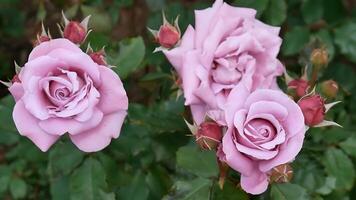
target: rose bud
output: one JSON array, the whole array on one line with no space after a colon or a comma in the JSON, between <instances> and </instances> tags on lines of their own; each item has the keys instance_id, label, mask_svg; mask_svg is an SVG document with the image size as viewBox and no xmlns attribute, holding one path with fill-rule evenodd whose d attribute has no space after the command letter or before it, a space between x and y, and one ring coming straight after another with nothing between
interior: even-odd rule
<instances>
[{"instance_id":1,"label":"rose bud","mask_svg":"<svg viewBox=\"0 0 356 200\"><path fill-rule=\"evenodd\" d=\"M319 95L312 95L299 100L298 104L300 107L303 113L305 120L305 124L309 126L314 126L319 124L324 121L325 113L326 112L324 99Z\"/></svg>"},{"instance_id":2,"label":"rose bud","mask_svg":"<svg viewBox=\"0 0 356 200\"><path fill-rule=\"evenodd\" d=\"M64 29L62 32L63 37L71 41L76 44L80 44L83 43L90 31L88 31L88 24L90 17L91 16L88 16L81 22L80 23L76 21L69 21L66 17L62 11L62 13L64 21L65 24Z\"/></svg>"},{"instance_id":3,"label":"rose bud","mask_svg":"<svg viewBox=\"0 0 356 200\"><path fill-rule=\"evenodd\" d=\"M326 49L314 49L311 55L310 60L312 63L313 64L317 66L326 66L328 63L328 53Z\"/></svg>"},{"instance_id":4,"label":"rose bud","mask_svg":"<svg viewBox=\"0 0 356 200\"><path fill-rule=\"evenodd\" d=\"M21 83L21 79L20 81L18 74L15 74L13 78L11 79L11 83L15 83L18 82L16 83Z\"/></svg>"},{"instance_id":5,"label":"rose bud","mask_svg":"<svg viewBox=\"0 0 356 200\"><path fill-rule=\"evenodd\" d=\"M102 48L102 49L96 52L91 51L91 52L89 51L88 53L90 57L91 57L94 62L100 65L107 66L106 55L104 48Z\"/></svg>"},{"instance_id":6,"label":"rose bud","mask_svg":"<svg viewBox=\"0 0 356 200\"><path fill-rule=\"evenodd\" d=\"M176 19L174 25L170 24L167 20L164 13L163 14L163 24L158 31L150 29L149 30L154 36L156 41L161 45L161 47L169 49L169 48L173 48L179 41L181 36L181 32L178 25L178 16Z\"/></svg>"},{"instance_id":7,"label":"rose bud","mask_svg":"<svg viewBox=\"0 0 356 200\"><path fill-rule=\"evenodd\" d=\"M44 27L43 22L42 24L42 30L40 35L38 34L37 33L37 37L33 44L35 46L37 46L42 43L47 41L51 40L51 36L48 30L47 32Z\"/></svg>"},{"instance_id":8,"label":"rose bud","mask_svg":"<svg viewBox=\"0 0 356 200\"><path fill-rule=\"evenodd\" d=\"M301 97L307 94L309 87L309 85L307 81L303 79L297 79L293 80L288 83L288 87L289 89L293 89L294 90L296 95L298 96L296 97Z\"/></svg>"},{"instance_id":9,"label":"rose bud","mask_svg":"<svg viewBox=\"0 0 356 200\"><path fill-rule=\"evenodd\" d=\"M335 98L339 90L339 86L338 85L335 81L331 80L328 80L321 83L321 89L324 95L329 98Z\"/></svg>"},{"instance_id":10,"label":"rose bud","mask_svg":"<svg viewBox=\"0 0 356 200\"><path fill-rule=\"evenodd\" d=\"M269 178L270 182L283 183L285 183L290 182L293 176L293 172L292 167L288 164L283 164L273 168L271 171Z\"/></svg>"},{"instance_id":11,"label":"rose bud","mask_svg":"<svg viewBox=\"0 0 356 200\"><path fill-rule=\"evenodd\" d=\"M203 122L199 127L195 136L196 136L196 141L198 145L199 145L201 149L208 150L216 149L219 143L220 144L221 143L222 135L222 131L220 126L215 122Z\"/></svg>"}]
</instances>

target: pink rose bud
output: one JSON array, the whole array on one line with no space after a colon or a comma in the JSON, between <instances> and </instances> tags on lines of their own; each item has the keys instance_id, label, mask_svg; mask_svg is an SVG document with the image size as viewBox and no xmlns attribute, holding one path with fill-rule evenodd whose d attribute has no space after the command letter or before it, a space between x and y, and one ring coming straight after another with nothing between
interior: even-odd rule
<instances>
[{"instance_id":1,"label":"pink rose bud","mask_svg":"<svg viewBox=\"0 0 356 200\"><path fill-rule=\"evenodd\" d=\"M75 21L71 21L70 23L65 26L63 34L64 38L65 38L73 42L74 43L79 44L83 42L86 36L87 31L86 30L80 23Z\"/></svg>"},{"instance_id":2,"label":"pink rose bud","mask_svg":"<svg viewBox=\"0 0 356 200\"><path fill-rule=\"evenodd\" d=\"M271 183L272 182L281 183L285 183L290 182L293 176L293 172L292 167L288 164L283 164L273 168L269 177Z\"/></svg>"},{"instance_id":3,"label":"pink rose bud","mask_svg":"<svg viewBox=\"0 0 356 200\"><path fill-rule=\"evenodd\" d=\"M301 97L307 94L309 87L309 85L307 81L303 79L296 79L289 82L288 87L290 89L296 90L295 91L295 92L297 96L297 97Z\"/></svg>"},{"instance_id":4,"label":"pink rose bud","mask_svg":"<svg viewBox=\"0 0 356 200\"><path fill-rule=\"evenodd\" d=\"M331 80L326 80L328 81L324 81L321 85L321 89L324 95L329 98L334 98L336 97L339 90L339 86L338 85L335 81Z\"/></svg>"},{"instance_id":5,"label":"pink rose bud","mask_svg":"<svg viewBox=\"0 0 356 200\"><path fill-rule=\"evenodd\" d=\"M157 42L163 47L167 48L171 48L175 46L180 39L180 34L176 27L175 27L168 23L161 26L158 32Z\"/></svg>"},{"instance_id":6,"label":"pink rose bud","mask_svg":"<svg viewBox=\"0 0 356 200\"><path fill-rule=\"evenodd\" d=\"M80 44L83 43L87 36L89 32L88 31L88 24L90 17L91 16L86 17L82 22L73 21L69 21L64 14L65 13L62 13L65 25L64 28L63 33L63 37L71 41L76 44Z\"/></svg>"},{"instance_id":7,"label":"pink rose bud","mask_svg":"<svg viewBox=\"0 0 356 200\"><path fill-rule=\"evenodd\" d=\"M103 49L99 50L101 51L93 52L89 53L89 55L95 63L99 64L100 65L107 66L106 57L105 50Z\"/></svg>"},{"instance_id":8,"label":"pink rose bud","mask_svg":"<svg viewBox=\"0 0 356 200\"><path fill-rule=\"evenodd\" d=\"M150 29L149 30L153 35L157 43L158 43L164 48L172 48L180 41L181 33L178 23L178 19L180 19L177 17L173 25L167 21L167 20L164 13L163 14L163 24L158 31Z\"/></svg>"},{"instance_id":9,"label":"pink rose bud","mask_svg":"<svg viewBox=\"0 0 356 200\"><path fill-rule=\"evenodd\" d=\"M309 126L314 126L322 122L323 122L325 115L326 110L325 107L324 99L319 95L314 95L303 98L298 103L303 113L305 120L305 124Z\"/></svg>"},{"instance_id":10,"label":"pink rose bud","mask_svg":"<svg viewBox=\"0 0 356 200\"><path fill-rule=\"evenodd\" d=\"M321 66L326 66L328 63L328 53L326 49L314 49L311 55L310 60L314 65Z\"/></svg>"},{"instance_id":11,"label":"pink rose bud","mask_svg":"<svg viewBox=\"0 0 356 200\"><path fill-rule=\"evenodd\" d=\"M215 122L203 122L199 127L196 136L196 141L199 146L203 149L207 150L216 149L219 143L220 145L222 138L222 131L220 126Z\"/></svg>"},{"instance_id":12,"label":"pink rose bud","mask_svg":"<svg viewBox=\"0 0 356 200\"><path fill-rule=\"evenodd\" d=\"M15 83L16 82L21 83L21 79L20 81L18 74L15 74L11 81L11 83Z\"/></svg>"},{"instance_id":13,"label":"pink rose bud","mask_svg":"<svg viewBox=\"0 0 356 200\"><path fill-rule=\"evenodd\" d=\"M51 36L48 31L45 30L43 23L42 24L42 30L41 34L39 34L37 35L37 39L35 40L33 44L35 45L33 46L37 46L42 43L47 41L51 40Z\"/></svg>"}]
</instances>

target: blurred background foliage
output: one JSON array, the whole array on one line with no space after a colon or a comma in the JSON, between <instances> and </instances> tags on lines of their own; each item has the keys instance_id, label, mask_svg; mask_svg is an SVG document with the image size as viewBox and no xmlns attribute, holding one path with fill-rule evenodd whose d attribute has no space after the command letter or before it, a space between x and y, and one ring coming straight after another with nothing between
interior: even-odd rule
<instances>
[{"instance_id":1,"label":"blurred background foliage","mask_svg":"<svg viewBox=\"0 0 356 200\"><path fill-rule=\"evenodd\" d=\"M95 51L106 45L110 64L119 66L115 69L122 78L130 100L129 114L119 139L112 141L111 145L102 152L85 154L77 150L67 138L63 138L46 153L39 151L28 139L19 136L11 118L14 102L3 85L0 90L0 199L32 199L77 200L112 199L133 200L158 199L173 200L177 199L192 200L220 199L301 200L349 200L356 199L356 132L356 1L352 0L236 0L226 1L234 5L255 8L259 19L267 23L282 27L281 35L284 40L280 55L280 59L295 76L299 75L303 66L308 65L310 53L315 47L324 47L328 50L330 62L319 80L333 79L338 82L340 90L336 100L344 101L328 114L328 119L333 119L343 125L343 129L335 128L311 129L306 136L304 148L293 164L294 177L291 183L283 184L273 184L266 193L259 196L249 196L238 187L238 175L230 170L232 178L227 181L223 190L218 187L217 180L218 170L213 152L201 152L194 143L194 139L188 136L189 132L184 123L183 117L189 118L189 110L183 107L183 98L176 98L177 89L171 66L160 53L151 54L156 45L145 27L158 28L162 22L161 11L163 9L171 21L180 14L180 27L184 31L188 24L194 24L194 9L207 8L213 1L201 0L39 0L0 0L0 78L4 80L11 79L14 74L14 59L21 65L25 63L36 35L40 30L42 20L54 37L58 37L59 33L56 23L61 22L61 9L70 18L79 20L84 16L92 14L90 25L94 30L88 39Z\"/></svg>"}]
</instances>

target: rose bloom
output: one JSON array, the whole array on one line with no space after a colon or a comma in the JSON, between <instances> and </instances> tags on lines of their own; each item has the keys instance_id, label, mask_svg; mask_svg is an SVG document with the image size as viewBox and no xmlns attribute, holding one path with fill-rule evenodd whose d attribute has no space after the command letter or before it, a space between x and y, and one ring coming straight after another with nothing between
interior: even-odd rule
<instances>
[{"instance_id":1,"label":"rose bloom","mask_svg":"<svg viewBox=\"0 0 356 200\"><path fill-rule=\"evenodd\" d=\"M268 175L274 167L293 161L302 147L306 129L305 127L303 113L297 104L285 94L280 91L268 89L263 89L257 90L249 95L248 91L242 87L237 87L232 92L229 98L225 112L228 125L227 131L223 138L221 149L217 156L232 168L241 173L241 187L247 192L253 194L259 194L264 192L268 186Z\"/></svg>"},{"instance_id":2,"label":"rose bloom","mask_svg":"<svg viewBox=\"0 0 356 200\"><path fill-rule=\"evenodd\" d=\"M222 109L230 93L231 89L240 84L244 84L251 92L256 89L261 88L277 88L276 77L283 73L284 68L280 62L276 57L279 51L282 40L278 35L280 28L274 27L264 24L255 18L256 11L252 9L233 7L225 3L221 0L217 0L211 8L195 11L195 28L189 26L186 31L179 46L171 50L167 50L163 51L166 56L178 73L182 80L182 88L184 92L185 104L190 105L195 122L199 125L203 120L205 115L208 110Z\"/></svg>"},{"instance_id":3,"label":"rose bloom","mask_svg":"<svg viewBox=\"0 0 356 200\"><path fill-rule=\"evenodd\" d=\"M27 137L31 140L43 151L47 151L54 142L62 135L68 132L71 140L81 150L87 152L92 152L101 150L109 144L112 138L116 138L119 136L121 127L127 114L128 103L128 99L122 83L119 77L109 68L95 63L92 59L73 43L66 39L55 39L47 42L43 42L39 46L35 47L29 56L28 61L22 69L18 76L18 81L14 82L9 89L16 101L13 113L13 118L16 126L20 134Z\"/></svg>"}]
</instances>

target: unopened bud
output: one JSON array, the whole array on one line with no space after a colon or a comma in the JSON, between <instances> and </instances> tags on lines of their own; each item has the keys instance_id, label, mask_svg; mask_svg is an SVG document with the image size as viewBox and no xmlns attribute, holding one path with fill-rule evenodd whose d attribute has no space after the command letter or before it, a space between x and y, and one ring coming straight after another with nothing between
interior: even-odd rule
<instances>
[{"instance_id":1,"label":"unopened bud","mask_svg":"<svg viewBox=\"0 0 356 200\"><path fill-rule=\"evenodd\" d=\"M82 22L73 21L69 21L64 14L62 12L64 23L63 37L71 41L76 44L80 44L83 43L87 36L89 32L88 31L88 25L90 17L91 16L86 17Z\"/></svg>"},{"instance_id":2,"label":"unopened bud","mask_svg":"<svg viewBox=\"0 0 356 200\"><path fill-rule=\"evenodd\" d=\"M325 113L326 111L324 99L319 95L311 95L313 96L308 96L299 100L298 104L300 107L303 113L305 120L305 124L312 127L313 126L317 125L324 121Z\"/></svg>"},{"instance_id":3,"label":"unopened bud","mask_svg":"<svg viewBox=\"0 0 356 200\"><path fill-rule=\"evenodd\" d=\"M51 40L51 36L48 30L47 32L44 27L44 25L42 22L42 29L41 34L38 34L36 39L33 44L35 45L33 46L37 46L42 43L47 41Z\"/></svg>"},{"instance_id":4,"label":"unopened bud","mask_svg":"<svg viewBox=\"0 0 356 200\"><path fill-rule=\"evenodd\" d=\"M74 43L79 44L83 42L86 36L87 32L85 28L81 26L82 25L78 22L72 21L67 25L65 26L63 34L64 38L65 38L73 42Z\"/></svg>"},{"instance_id":5,"label":"unopened bud","mask_svg":"<svg viewBox=\"0 0 356 200\"><path fill-rule=\"evenodd\" d=\"M164 13L163 14L163 24L158 31L149 29L150 31L154 36L156 41L164 48L173 48L179 41L181 36L181 32L179 28L178 21L178 16L176 19L174 25L173 25L167 21L167 20Z\"/></svg>"},{"instance_id":6,"label":"unopened bud","mask_svg":"<svg viewBox=\"0 0 356 200\"><path fill-rule=\"evenodd\" d=\"M288 84L288 89L290 89L294 90L297 97L302 97L307 94L309 87L308 81L307 81L303 79L297 79L290 81Z\"/></svg>"},{"instance_id":7,"label":"unopened bud","mask_svg":"<svg viewBox=\"0 0 356 200\"><path fill-rule=\"evenodd\" d=\"M288 164L282 164L272 169L269 176L270 182L283 183L285 183L290 182L293 176L293 172L292 167Z\"/></svg>"},{"instance_id":8,"label":"unopened bud","mask_svg":"<svg viewBox=\"0 0 356 200\"><path fill-rule=\"evenodd\" d=\"M321 83L321 89L324 95L329 98L334 98L336 97L339 90L339 86L338 85L335 81L331 80L328 80Z\"/></svg>"},{"instance_id":9,"label":"unopened bud","mask_svg":"<svg viewBox=\"0 0 356 200\"><path fill-rule=\"evenodd\" d=\"M203 122L199 127L197 132L196 135L196 141L199 146L203 149L208 150L216 149L219 143L220 145L222 138L222 130L220 126L215 122Z\"/></svg>"},{"instance_id":10,"label":"unopened bud","mask_svg":"<svg viewBox=\"0 0 356 200\"><path fill-rule=\"evenodd\" d=\"M96 52L89 53L89 55L95 63L99 64L100 65L107 66L106 57L106 55L104 49L101 50Z\"/></svg>"},{"instance_id":11,"label":"unopened bud","mask_svg":"<svg viewBox=\"0 0 356 200\"><path fill-rule=\"evenodd\" d=\"M15 74L11 81L11 83L15 83L16 82L21 83L21 79L20 81L18 74Z\"/></svg>"},{"instance_id":12,"label":"unopened bud","mask_svg":"<svg viewBox=\"0 0 356 200\"><path fill-rule=\"evenodd\" d=\"M326 49L322 48L320 49L314 49L311 55L310 59L313 65L320 66L326 66L328 63L328 53Z\"/></svg>"}]
</instances>

